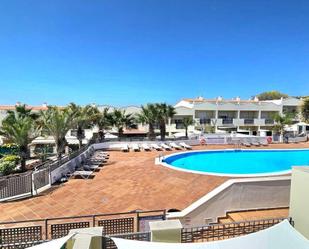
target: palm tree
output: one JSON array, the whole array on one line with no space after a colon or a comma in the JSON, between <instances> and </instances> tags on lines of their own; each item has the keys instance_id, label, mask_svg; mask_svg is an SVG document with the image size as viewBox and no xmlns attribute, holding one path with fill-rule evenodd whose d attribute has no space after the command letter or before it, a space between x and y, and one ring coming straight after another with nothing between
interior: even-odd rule
<instances>
[{"instance_id":1,"label":"palm tree","mask_svg":"<svg viewBox=\"0 0 309 249\"><path fill-rule=\"evenodd\" d=\"M158 112L156 108L155 104L148 104L145 106L141 106L142 111L138 114L137 115L137 120L142 123L145 124L145 123L148 124L148 137L150 140L154 140L155 138L154 126L158 117Z\"/></svg>"},{"instance_id":2,"label":"palm tree","mask_svg":"<svg viewBox=\"0 0 309 249\"><path fill-rule=\"evenodd\" d=\"M99 130L98 134L99 134L100 139L101 143L104 139L105 137L105 130L109 129L112 123L112 116L110 112L109 114L109 108L107 107L105 108L104 108L102 113L100 112L98 113L96 117L95 124L98 126Z\"/></svg>"},{"instance_id":3,"label":"palm tree","mask_svg":"<svg viewBox=\"0 0 309 249\"><path fill-rule=\"evenodd\" d=\"M65 137L68 131L73 128L76 122L76 112L72 111L72 109L67 107L68 108L61 108L53 106L49 106L47 111L41 111L40 124L44 132L54 137L56 147L57 155L59 159L64 152L65 146L68 144Z\"/></svg>"},{"instance_id":4,"label":"palm tree","mask_svg":"<svg viewBox=\"0 0 309 249\"><path fill-rule=\"evenodd\" d=\"M2 126L0 129L0 135L2 135L7 139L12 142L18 145L19 149L19 155L21 159L21 170L24 171L26 170L26 161L29 156L29 149L28 145L39 135L39 129L35 122L38 117L38 115L34 113L24 105L16 107L15 111L8 111L8 115L2 122Z\"/></svg>"},{"instance_id":5,"label":"palm tree","mask_svg":"<svg viewBox=\"0 0 309 249\"><path fill-rule=\"evenodd\" d=\"M169 119L173 118L173 117L176 113L175 108L172 106L165 103L164 103L155 104L155 105L158 112L157 120L159 124L160 128L160 132L161 140L165 140L166 130L166 123L167 123Z\"/></svg>"},{"instance_id":6,"label":"palm tree","mask_svg":"<svg viewBox=\"0 0 309 249\"><path fill-rule=\"evenodd\" d=\"M303 121L308 123L309 121L309 97L308 97L304 99L302 104L301 107L301 113L303 120Z\"/></svg>"},{"instance_id":7,"label":"palm tree","mask_svg":"<svg viewBox=\"0 0 309 249\"><path fill-rule=\"evenodd\" d=\"M194 124L194 121L192 117L190 116L183 118L183 125L185 128L185 135L187 139L188 137L188 127Z\"/></svg>"},{"instance_id":8,"label":"palm tree","mask_svg":"<svg viewBox=\"0 0 309 249\"><path fill-rule=\"evenodd\" d=\"M84 130L95 125L95 121L99 111L97 108L91 105L87 105L84 107L77 105L73 103L70 103L68 107L74 114L75 118L75 122L74 127L77 131L77 132L76 136L79 142L79 148L83 147L82 146L82 141L85 137L85 133Z\"/></svg>"},{"instance_id":9,"label":"palm tree","mask_svg":"<svg viewBox=\"0 0 309 249\"><path fill-rule=\"evenodd\" d=\"M274 131L280 134L280 141L281 143L283 141L283 137L285 132L285 126L287 125L291 125L292 123L292 119L290 115L279 114L275 114L273 117L275 124L273 128Z\"/></svg>"},{"instance_id":10,"label":"palm tree","mask_svg":"<svg viewBox=\"0 0 309 249\"><path fill-rule=\"evenodd\" d=\"M116 127L118 134L119 139L123 134L123 129L126 127L130 127L133 125L134 121L133 121L134 119L132 115L133 114L127 114L126 115L125 110L115 109L111 114L111 124Z\"/></svg>"}]
</instances>

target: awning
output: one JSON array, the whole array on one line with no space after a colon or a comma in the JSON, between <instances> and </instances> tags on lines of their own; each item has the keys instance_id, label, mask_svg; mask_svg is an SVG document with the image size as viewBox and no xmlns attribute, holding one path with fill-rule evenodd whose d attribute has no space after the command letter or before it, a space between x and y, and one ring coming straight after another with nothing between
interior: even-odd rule
<instances>
[{"instance_id":1,"label":"awning","mask_svg":"<svg viewBox=\"0 0 309 249\"><path fill-rule=\"evenodd\" d=\"M264 230L251 234L229 239L224 240L207 242L201 243L170 243L148 242L129 240L114 238L113 239L118 249L237 249L305 249L309 249L309 241L291 226L287 220Z\"/></svg>"}]
</instances>

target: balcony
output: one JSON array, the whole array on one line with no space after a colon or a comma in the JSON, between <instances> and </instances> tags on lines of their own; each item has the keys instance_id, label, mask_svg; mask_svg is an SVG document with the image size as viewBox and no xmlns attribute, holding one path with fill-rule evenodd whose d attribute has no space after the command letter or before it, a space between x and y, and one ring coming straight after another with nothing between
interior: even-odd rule
<instances>
[{"instance_id":1,"label":"balcony","mask_svg":"<svg viewBox=\"0 0 309 249\"><path fill-rule=\"evenodd\" d=\"M223 118L222 121L223 126L224 125L233 124L233 118Z\"/></svg>"},{"instance_id":2,"label":"balcony","mask_svg":"<svg viewBox=\"0 0 309 249\"><path fill-rule=\"evenodd\" d=\"M244 124L247 125L254 125L254 118L245 118L244 120Z\"/></svg>"},{"instance_id":3,"label":"balcony","mask_svg":"<svg viewBox=\"0 0 309 249\"><path fill-rule=\"evenodd\" d=\"M270 125L274 124L274 120L269 118L265 118L265 125L267 125L272 124Z\"/></svg>"},{"instance_id":4,"label":"balcony","mask_svg":"<svg viewBox=\"0 0 309 249\"><path fill-rule=\"evenodd\" d=\"M199 123L202 125L209 124L211 124L211 119L209 118L201 118Z\"/></svg>"}]
</instances>

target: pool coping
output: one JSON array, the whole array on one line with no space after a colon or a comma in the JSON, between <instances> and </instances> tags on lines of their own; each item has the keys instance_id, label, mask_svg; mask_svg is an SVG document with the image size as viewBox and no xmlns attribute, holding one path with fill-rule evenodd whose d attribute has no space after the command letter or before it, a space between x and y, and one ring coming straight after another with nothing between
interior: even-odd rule
<instances>
[{"instance_id":1,"label":"pool coping","mask_svg":"<svg viewBox=\"0 0 309 249\"><path fill-rule=\"evenodd\" d=\"M163 161L165 159L173 156L178 155L189 153L210 152L236 151L301 151L305 150L309 151L309 149L225 149L209 150L205 149L207 150L194 150L177 152L169 155L157 158L156 159L158 164L171 169L190 173L197 174L214 176L227 177L233 178L234 177L238 178L251 177L256 177L279 176L291 174L293 165L290 170L279 171L267 173L245 174L228 174L224 173L204 172L196 170L185 169L174 166L171 165Z\"/></svg>"}]
</instances>

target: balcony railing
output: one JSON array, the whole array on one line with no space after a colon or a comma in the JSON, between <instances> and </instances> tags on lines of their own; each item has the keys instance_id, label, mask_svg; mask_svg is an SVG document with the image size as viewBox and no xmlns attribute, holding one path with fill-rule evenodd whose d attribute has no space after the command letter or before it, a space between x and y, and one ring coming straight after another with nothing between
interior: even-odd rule
<instances>
[{"instance_id":1,"label":"balcony railing","mask_svg":"<svg viewBox=\"0 0 309 249\"><path fill-rule=\"evenodd\" d=\"M274 124L274 120L272 119L266 118L265 120L265 124Z\"/></svg>"},{"instance_id":2,"label":"balcony railing","mask_svg":"<svg viewBox=\"0 0 309 249\"><path fill-rule=\"evenodd\" d=\"M249 124L254 124L254 119L252 118L245 118L244 120L244 124L248 125Z\"/></svg>"},{"instance_id":3,"label":"balcony railing","mask_svg":"<svg viewBox=\"0 0 309 249\"><path fill-rule=\"evenodd\" d=\"M233 118L223 118L222 120L222 124L233 124Z\"/></svg>"},{"instance_id":4,"label":"balcony railing","mask_svg":"<svg viewBox=\"0 0 309 249\"><path fill-rule=\"evenodd\" d=\"M211 119L209 118L202 118L204 119L200 119L200 124L211 124Z\"/></svg>"}]
</instances>

